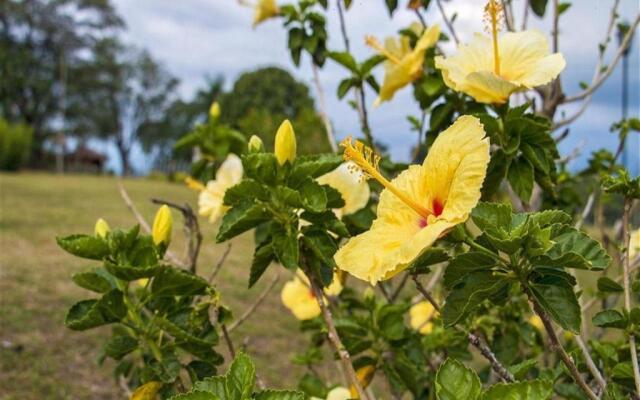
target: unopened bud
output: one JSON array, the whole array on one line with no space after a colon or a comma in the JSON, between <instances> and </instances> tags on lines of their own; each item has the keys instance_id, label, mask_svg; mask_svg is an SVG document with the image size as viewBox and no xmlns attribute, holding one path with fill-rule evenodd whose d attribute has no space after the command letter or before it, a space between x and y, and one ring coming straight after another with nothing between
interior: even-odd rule
<instances>
[{"instance_id":1,"label":"unopened bud","mask_svg":"<svg viewBox=\"0 0 640 400\"><path fill-rule=\"evenodd\" d=\"M104 219L100 218L96 221L95 228L95 234L100 237L102 238L106 238L107 234L110 230L110 228L108 224Z\"/></svg>"},{"instance_id":2,"label":"unopened bud","mask_svg":"<svg viewBox=\"0 0 640 400\"><path fill-rule=\"evenodd\" d=\"M216 120L219 118L220 114L220 107L218 102L216 101L217 102L213 102L210 107L209 112L210 117L214 120Z\"/></svg>"},{"instance_id":3,"label":"unopened bud","mask_svg":"<svg viewBox=\"0 0 640 400\"><path fill-rule=\"evenodd\" d=\"M156 214L153 224L152 232L152 236L154 244L158 245L163 244L168 246L171 238L172 224L173 223L172 218L171 211L167 205L162 205L159 209Z\"/></svg>"},{"instance_id":4,"label":"unopened bud","mask_svg":"<svg viewBox=\"0 0 640 400\"><path fill-rule=\"evenodd\" d=\"M292 126L289 120L285 120L279 127L275 137L275 155L279 164L283 166L285 162L293 162L296 156L296 137Z\"/></svg>"},{"instance_id":5,"label":"unopened bud","mask_svg":"<svg viewBox=\"0 0 640 400\"><path fill-rule=\"evenodd\" d=\"M356 372L357 379L363 389L367 388L371 382L375 373L375 367L372 365L368 365L358 369ZM350 388L351 398L358 399L359 395L355 387L356 386L351 385Z\"/></svg>"},{"instance_id":6,"label":"unopened bud","mask_svg":"<svg viewBox=\"0 0 640 400\"><path fill-rule=\"evenodd\" d=\"M249 153L256 153L263 152L264 150L264 145L262 141L258 136L254 135L252 135L249 141L248 145L248 149Z\"/></svg>"}]
</instances>

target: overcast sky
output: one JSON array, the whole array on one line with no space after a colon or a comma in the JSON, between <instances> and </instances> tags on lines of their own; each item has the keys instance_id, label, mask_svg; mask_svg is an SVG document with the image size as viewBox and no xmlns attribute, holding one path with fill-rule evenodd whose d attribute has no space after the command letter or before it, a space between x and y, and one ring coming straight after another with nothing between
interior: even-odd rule
<instances>
[{"instance_id":1,"label":"overcast sky","mask_svg":"<svg viewBox=\"0 0 640 400\"><path fill-rule=\"evenodd\" d=\"M181 80L180 93L186 100L204 83L207 76L224 76L227 87L243 72L266 66L277 66L287 69L298 79L305 82L314 90L309 58L303 57L301 68L296 68L291 61L286 47L286 32L280 20L270 20L252 29L253 10L237 4L236 0L112 0L127 23L126 39L129 43L146 48ZM573 6L561 17L560 48L568 63L561 77L567 94L579 92L579 81L590 81L594 72L598 45L604 36L612 0L582 0L573 2ZM620 101L621 71L619 66L607 82L598 90L587 113L571 126L571 136L561 144L561 152L566 154L577 146L583 146L583 153L602 147L613 149L617 138L609 132L610 124L621 117ZM360 60L371 55L373 51L364 45L364 35L371 34L381 39L395 33L417 19L415 15L404 8L408 0L399 0L400 6L391 20L382 0L354 0L345 17L354 55ZM405 88L391 101L373 110L374 93L367 93L371 124L374 136L389 146L395 160L407 161L410 147L416 142L415 132L410 131L406 116L420 114L410 88ZM328 112L339 138L359 133L357 116L345 101L339 101L335 95L337 84L346 76L345 69L328 60L319 77L326 93ZM482 0L454 0L444 3L448 15L457 12L456 31L462 42L468 41L474 32L482 31ZM636 36L629 62L630 115L638 116L640 107L639 95L640 79L640 41ZM340 51L344 49L334 0L329 2L328 20L329 48ZM621 0L620 11L622 19L631 21L639 11L639 0ZM438 23L446 31L435 3L425 16L428 25ZM547 33L551 30L550 19L538 20L530 14L529 25ZM628 156L634 159L636 172L640 147L636 134ZM520 26L524 0L514 0L516 24ZM145 169L146 160L137 151L134 164L138 169ZM616 44L615 39L607 52L606 60L610 60ZM110 164L117 169L117 158L113 153ZM448 55L455 50L451 44L444 47ZM574 168L584 163L585 156L575 162ZM375 72L382 78L382 67ZM562 110L571 115L572 107Z\"/></svg>"}]
</instances>

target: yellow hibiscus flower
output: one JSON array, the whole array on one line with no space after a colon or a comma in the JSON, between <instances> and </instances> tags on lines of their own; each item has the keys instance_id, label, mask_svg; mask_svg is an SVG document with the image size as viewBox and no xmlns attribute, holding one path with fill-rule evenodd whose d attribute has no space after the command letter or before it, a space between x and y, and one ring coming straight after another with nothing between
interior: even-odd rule
<instances>
[{"instance_id":1,"label":"yellow hibiscus flower","mask_svg":"<svg viewBox=\"0 0 640 400\"><path fill-rule=\"evenodd\" d=\"M426 301L423 301L416 304L411 307L409 312L410 316L410 324L412 328L416 330L421 334L425 335L431 333L433 329L433 324L431 321L437 313L432 304Z\"/></svg>"},{"instance_id":2,"label":"yellow hibiscus flower","mask_svg":"<svg viewBox=\"0 0 640 400\"><path fill-rule=\"evenodd\" d=\"M198 199L199 213L201 216L208 217L210 222L213 223L225 213L228 207L223 204L224 195L227 189L237 184L241 181L243 173L242 163L239 157L232 153L230 153L221 165L216 173L216 179L208 182L205 188L201 192Z\"/></svg>"},{"instance_id":3,"label":"yellow hibiscus flower","mask_svg":"<svg viewBox=\"0 0 640 400\"><path fill-rule=\"evenodd\" d=\"M306 320L315 318L321 314L321 310L314 294L311 289L308 277L302 271L298 270L295 277L284 285L281 294L281 301L294 315L298 320ZM337 296L342 290L342 284L337 274L334 274L332 283L324 289L324 293L328 296Z\"/></svg>"},{"instance_id":4,"label":"yellow hibiscus flower","mask_svg":"<svg viewBox=\"0 0 640 400\"><path fill-rule=\"evenodd\" d=\"M462 116L450 127L441 133L434 142L427 157L422 165L412 165L390 182L378 171L377 164L379 157L358 141L353 147L350 137L342 143L345 159L353 160L366 175L379 181L384 187L379 200L377 215L369 231L352 238L338 250L334 257L338 267L356 277L374 284L381 280L387 279L401 271L427 248L454 226L465 221L481 196L480 192L489 160L489 141L479 120L471 116Z\"/></svg>"},{"instance_id":5,"label":"yellow hibiscus flower","mask_svg":"<svg viewBox=\"0 0 640 400\"><path fill-rule=\"evenodd\" d=\"M257 3L252 3L247 0L237 0L240 4L254 9L254 17L253 26L254 28L259 24L264 21L271 18L278 16L280 11L278 6L275 0L258 0Z\"/></svg>"},{"instance_id":6,"label":"yellow hibiscus flower","mask_svg":"<svg viewBox=\"0 0 640 400\"><path fill-rule=\"evenodd\" d=\"M346 400L351 399L351 395L350 390L344 387L338 386L332 389L327 393L326 400ZM312 400L322 400L321 398L315 397L314 398L313 396L309 398Z\"/></svg>"},{"instance_id":7,"label":"yellow hibiscus flower","mask_svg":"<svg viewBox=\"0 0 640 400\"><path fill-rule=\"evenodd\" d=\"M394 96L395 92L416 80L421 76L424 59L424 55L427 49L435 45L440 35L440 29L437 24L423 31L413 49L410 48L409 42L409 38L403 36L397 39L392 37L386 39L383 47L373 36L367 36L365 40L368 45L387 58L385 65L385 74L383 83L374 105L377 106L383 102L391 100Z\"/></svg>"},{"instance_id":8,"label":"yellow hibiscus flower","mask_svg":"<svg viewBox=\"0 0 640 400\"><path fill-rule=\"evenodd\" d=\"M459 45L458 54L446 58L439 56L435 58L435 67L441 69L445 84L453 90L465 93L481 103L505 103L513 92L522 91L546 84L555 79L567 65L561 53L550 54L548 43L544 34L536 30L530 30L519 32L508 32L500 36L498 34L502 10L500 5L494 0L490 0L485 10L492 34L491 38L481 34L475 34L473 40L467 45Z\"/></svg>"},{"instance_id":9,"label":"yellow hibiscus flower","mask_svg":"<svg viewBox=\"0 0 640 400\"><path fill-rule=\"evenodd\" d=\"M352 170L358 167L352 162L342 163L338 168L317 178L316 181L323 185L327 185L338 191L341 195L345 203L342 208L333 210L337 217L340 218L345 215L351 214L361 209L367 205L370 197L370 189L365 179L360 175L353 173Z\"/></svg>"}]
</instances>

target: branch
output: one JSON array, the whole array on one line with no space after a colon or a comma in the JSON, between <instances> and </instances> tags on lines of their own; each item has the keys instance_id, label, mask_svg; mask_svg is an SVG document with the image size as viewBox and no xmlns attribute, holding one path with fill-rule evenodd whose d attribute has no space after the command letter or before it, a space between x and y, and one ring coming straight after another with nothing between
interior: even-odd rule
<instances>
[{"instance_id":1,"label":"branch","mask_svg":"<svg viewBox=\"0 0 640 400\"><path fill-rule=\"evenodd\" d=\"M448 17L445 11L441 2L441 0L437 0L437 5L444 21L456 44L457 45L460 43L452 23Z\"/></svg>"},{"instance_id":2,"label":"branch","mask_svg":"<svg viewBox=\"0 0 640 400\"><path fill-rule=\"evenodd\" d=\"M631 308L630 268L629 246L630 248L629 220L633 202L631 198L625 198L624 205L622 227L623 250L622 254L623 266L623 275L624 301L626 312L630 314ZM636 394L640 397L640 369L638 363L638 359L636 346L635 335L631 332L629 332L629 343L636 390Z\"/></svg>"},{"instance_id":3,"label":"branch","mask_svg":"<svg viewBox=\"0 0 640 400\"><path fill-rule=\"evenodd\" d=\"M604 394L607 384L603 376L600 372L591 356L587 347L583 339L581 334L574 336L576 343L581 350L585 359L587 367L590 371Z\"/></svg>"},{"instance_id":4,"label":"branch","mask_svg":"<svg viewBox=\"0 0 640 400\"><path fill-rule=\"evenodd\" d=\"M209 283L212 283L214 279L217 275L221 269L225 262L230 252L232 247L232 243L229 243L223 254L221 256L213 269L211 274L208 280Z\"/></svg>"},{"instance_id":5,"label":"branch","mask_svg":"<svg viewBox=\"0 0 640 400\"><path fill-rule=\"evenodd\" d=\"M595 191L590 194L583 210L579 218L574 227L577 229L580 229L585 219L587 218L591 211L593 207L595 200Z\"/></svg>"},{"instance_id":6,"label":"branch","mask_svg":"<svg viewBox=\"0 0 640 400\"><path fill-rule=\"evenodd\" d=\"M582 92L576 95L566 97L563 101L564 104L584 99L592 95L606 80L610 76L629 45L634 33L640 22L640 14L635 18L634 22L626 34L615 55L612 61L608 66L604 73L600 73L600 69L596 70L592 84ZM603 58L604 51L603 50L597 66L600 67L601 65L600 59Z\"/></svg>"},{"instance_id":7,"label":"branch","mask_svg":"<svg viewBox=\"0 0 640 400\"><path fill-rule=\"evenodd\" d=\"M269 293L275 286L279 280L279 275L276 275L269 285L263 291L258 297L254 303L242 314L242 316L232 323L229 327L227 332L231 332L249 318L261 304Z\"/></svg>"},{"instance_id":8,"label":"branch","mask_svg":"<svg viewBox=\"0 0 640 400\"><path fill-rule=\"evenodd\" d=\"M312 68L314 79L313 78L316 88L320 110L320 115L324 123L328 141L330 145L332 152L337 152L338 148L335 139L332 126L328 116L324 93L319 77L318 68L312 60Z\"/></svg>"},{"instance_id":9,"label":"branch","mask_svg":"<svg viewBox=\"0 0 640 400\"><path fill-rule=\"evenodd\" d=\"M176 209L182 213L184 221L184 226L185 234L189 239L187 250L187 256L189 269L192 273L196 274L197 261L203 237L203 236L200 230L198 219L189 205L185 203L185 205L181 206L172 202L160 199L152 198L152 203L162 205L166 205L172 208Z\"/></svg>"},{"instance_id":10,"label":"branch","mask_svg":"<svg viewBox=\"0 0 640 400\"><path fill-rule=\"evenodd\" d=\"M557 353L569 371L574 380L580 387L590 400L598 400L599 399L584 380L573 361L564 349L559 340L553 328L553 326L549 317L546 313L539 305L535 299L527 289L522 287L533 306L534 312L541 318L551 344L551 350Z\"/></svg>"},{"instance_id":11,"label":"branch","mask_svg":"<svg viewBox=\"0 0 640 400\"><path fill-rule=\"evenodd\" d=\"M480 337L470 332L467 335L469 343L478 349L484 358L488 360L492 368L504 382L515 382L513 375L502 365L493 352L480 338ZM422 284L418 279L417 275L412 275L417 289L429 303L431 303L435 310L440 313L440 307L436 300L432 297L430 293ZM459 331L463 331L463 329L456 326L453 327Z\"/></svg>"},{"instance_id":12,"label":"branch","mask_svg":"<svg viewBox=\"0 0 640 400\"><path fill-rule=\"evenodd\" d=\"M139 212L132 201L125 188L123 184L121 179L117 179L117 185L121 196L123 200L129 209L135 217L141 227L147 234L151 234L151 229L149 225L144 218ZM175 254L168 250L164 253L167 260L180 267L185 268L186 266Z\"/></svg>"},{"instance_id":13,"label":"branch","mask_svg":"<svg viewBox=\"0 0 640 400\"><path fill-rule=\"evenodd\" d=\"M331 312L325 303L322 289L318 286L313 277L314 276L306 271L305 272L310 279L311 288L321 309L323 318L327 326L328 331L327 334L329 340L338 354L351 383L356 390L361 400L369 400L368 394L364 390L358 379L352 364L349 353L344 346L336 330Z\"/></svg>"}]
</instances>

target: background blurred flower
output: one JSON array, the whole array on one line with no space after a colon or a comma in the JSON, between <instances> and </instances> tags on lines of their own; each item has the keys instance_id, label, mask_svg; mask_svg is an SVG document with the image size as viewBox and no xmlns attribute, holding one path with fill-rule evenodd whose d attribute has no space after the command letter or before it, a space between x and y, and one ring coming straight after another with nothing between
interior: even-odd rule
<instances>
[{"instance_id":1,"label":"background blurred flower","mask_svg":"<svg viewBox=\"0 0 640 400\"><path fill-rule=\"evenodd\" d=\"M216 173L216 179L208 182L204 190L200 193L198 201L200 216L208 217L209 222L213 223L225 213L227 208L223 203L225 193L227 189L235 185L241 181L243 173L242 163L239 157L232 153L230 153L221 165Z\"/></svg>"}]
</instances>

